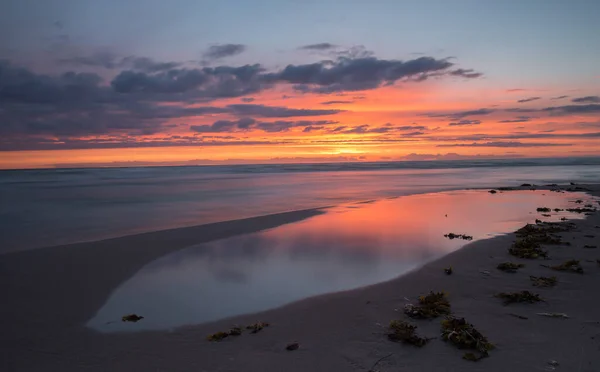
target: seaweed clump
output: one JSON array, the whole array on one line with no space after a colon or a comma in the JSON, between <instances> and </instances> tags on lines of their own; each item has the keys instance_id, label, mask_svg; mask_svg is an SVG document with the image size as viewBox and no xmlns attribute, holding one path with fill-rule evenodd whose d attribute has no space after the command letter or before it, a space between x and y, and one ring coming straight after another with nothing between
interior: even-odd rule
<instances>
[{"instance_id":1,"label":"seaweed clump","mask_svg":"<svg viewBox=\"0 0 600 372\"><path fill-rule=\"evenodd\" d=\"M461 234L449 233L444 235L444 237L446 237L450 239L451 240L455 239L472 240L473 238L474 237L464 234Z\"/></svg>"},{"instance_id":2,"label":"seaweed clump","mask_svg":"<svg viewBox=\"0 0 600 372\"><path fill-rule=\"evenodd\" d=\"M463 355L463 359L472 361L476 361L489 356L489 351L493 349L494 345L489 342L486 337L481 334L473 325L469 323L463 318L449 317L442 321L442 339L447 342L450 342L460 349L468 349L473 350L479 353L479 356L471 352L468 352Z\"/></svg>"},{"instance_id":3,"label":"seaweed clump","mask_svg":"<svg viewBox=\"0 0 600 372\"><path fill-rule=\"evenodd\" d=\"M122 317L122 319L123 322L133 322L135 323L145 318L136 314L129 314Z\"/></svg>"},{"instance_id":4,"label":"seaweed clump","mask_svg":"<svg viewBox=\"0 0 600 372\"><path fill-rule=\"evenodd\" d=\"M596 212L596 209L592 208L581 208L577 207L579 208L570 208L566 209L566 211L574 213L589 213Z\"/></svg>"},{"instance_id":5,"label":"seaweed clump","mask_svg":"<svg viewBox=\"0 0 600 372\"><path fill-rule=\"evenodd\" d=\"M220 341L230 336L240 336L242 333L242 328L236 326L225 332L221 331L215 333L208 336L207 335L207 340L210 341Z\"/></svg>"},{"instance_id":6,"label":"seaweed clump","mask_svg":"<svg viewBox=\"0 0 600 372\"><path fill-rule=\"evenodd\" d=\"M557 283L557 279L555 276L549 277L542 277L530 276L530 280L531 280L533 286L540 287L552 287L556 285Z\"/></svg>"},{"instance_id":7,"label":"seaweed clump","mask_svg":"<svg viewBox=\"0 0 600 372\"><path fill-rule=\"evenodd\" d=\"M497 192L497 191L492 189L492 190L487 191L491 194L496 194Z\"/></svg>"},{"instance_id":8,"label":"seaweed clump","mask_svg":"<svg viewBox=\"0 0 600 372\"><path fill-rule=\"evenodd\" d=\"M264 328L269 327L270 324L268 323L262 322L258 322L247 326L246 329L250 330L250 333L254 334L259 332Z\"/></svg>"},{"instance_id":9,"label":"seaweed clump","mask_svg":"<svg viewBox=\"0 0 600 372\"><path fill-rule=\"evenodd\" d=\"M445 293L443 292L430 292L430 294L418 297L419 305L407 304L404 308L404 313L410 317L423 319L434 318L442 315L446 315L450 314L450 304Z\"/></svg>"},{"instance_id":10,"label":"seaweed clump","mask_svg":"<svg viewBox=\"0 0 600 372\"><path fill-rule=\"evenodd\" d=\"M539 242L533 238L529 237L525 237L517 240L513 244L509 249L509 253L514 256L525 259L548 258L548 251L542 250Z\"/></svg>"},{"instance_id":11,"label":"seaweed clump","mask_svg":"<svg viewBox=\"0 0 600 372\"><path fill-rule=\"evenodd\" d=\"M430 340L429 338L424 338L417 335L416 332L417 326L409 323L405 321L398 320L394 320L390 322L389 327L390 331L387 335L390 340L396 342L401 342L413 345L418 347L422 347L426 345Z\"/></svg>"},{"instance_id":12,"label":"seaweed clump","mask_svg":"<svg viewBox=\"0 0 600 372\"><path fill-rule=\"evenodd\" d=\"M517 272L518 269L524 267L524 264L520 264L509 262L505 262L498 264L497 269L498 269L505 272L513 273Z\"/></svg>"},{"instance_id":13,"label":"seaweed clump","mask_svg":"<svg viewBox=\"0 0 600 372\"><path fill-rule=\"evenodd\" d=\"M551 266L549 267L552 269L558 271L574 272L577 273L582 274L584 273L583 269L580 264L580 262L581 261L572 259L573 260L568 260L559 265Z\"/></svg>"},{"instance_id":14,"label":"seaweed clump","mask_svg":"<svg viewBox=\"0 0 600 372\"><path fill-rule=\"evenodd\" d=\"M538 294L535 294L529 291L525 290L524 291L508 293L509 292L502 292L495 295L495 297L499 298L503 300L505 305L513 303L534 303L542 301Z\"/></svg>"},{"instance_id":15,"label":"seaweed clump","mask_svg":"<svg viewBox=\"0 0 600 372\"><path fill-rule=\"evenodd\" d=\"M550 208L546 207L538 207L537 210L537 212L550 212L551 210Z\"/></svg>"}]
</instances>

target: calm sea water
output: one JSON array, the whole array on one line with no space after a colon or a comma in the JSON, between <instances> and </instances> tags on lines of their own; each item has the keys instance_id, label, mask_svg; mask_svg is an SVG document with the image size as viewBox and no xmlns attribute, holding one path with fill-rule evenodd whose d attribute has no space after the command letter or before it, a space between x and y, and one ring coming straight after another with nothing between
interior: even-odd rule
<instances>
[{"instance_id":1,"label":"calm sea water","mask_svg":"<svg viewBox=\"0 0 600 372\"><path fill-rule=\"evenodd\" d=\"M510 191L492 195L485 190L470 190L414 195L369 202L356 202L326 209L326 213L298 222L256 233L237 236L194 246L169 254L147 265L116 289L87 325L102 332L168 329L187 324L196 324L277 307L310 296L361 287L391 279L468 244L460 239L449 240L442 235L452 232L470 234L476 240L512 231L539 218L549 221L557 221L561 218L576 219L585 217L564 211L545 216L535 211L537 207L566 208L576 206L575 199L592 200L583 193L559 193L544 191ZM145 319L135 324L120 321L122 315L130 313L141 314Z\"/></svg>"},{"instance_id":2,"label":"calm sea water","mask_svg":"<svg viewBox=\"0 0 600 372\"><path fill-rule=\"evenodd\" d=\"M600 158L576 158L572 159L533 159L360 163L167 167L92 169L67 169L0 171L0 253L18 250L113 237L136 233L261 215L278 212L341 204L345 202L474 187L493 187L531 182L537 183L592 182L600 179Z\"/></svg>"}]
</instances>

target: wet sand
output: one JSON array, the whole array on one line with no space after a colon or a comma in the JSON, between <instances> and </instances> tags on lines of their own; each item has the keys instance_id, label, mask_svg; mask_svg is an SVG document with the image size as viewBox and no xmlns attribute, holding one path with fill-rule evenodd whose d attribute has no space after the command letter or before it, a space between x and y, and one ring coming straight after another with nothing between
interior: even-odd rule
<instances>
[{"instance_id":1,"label":"wet sand","mask_svg":"<svg viewBox=\"0 0 600 372\"><path fill-rule=\"evenodd\" d=\"M600 371L600 298L597 294L600 283L600 227L600 215L596 213L576 222L577 229L560 234L571 246L549 246L550 261L522 260L509 256L507 250L516 237L512 234L476 242L397 279L361 289L315 297L277 309L201 325L183 327L171 332L160 331L102 334L83 327L114 289L146 264L166 254L193 244L266 229L308 218L321 211L308 210L120 238L0 255L0 291L6 304L0 307L0 370L7 371L274 371L459 371L552 370L549 359L561 364L555 370L574 371ZM454 314L474 324L496 347L487 358L475 363L461 360L463 352L440 340L440 320L417 320L419 335L436 338L423 348L390 342L385 335L387 323L394 319L408 319L402 312L402 306L431 291L447 291ZM205 341L208 334L257 321L269 322L271 326L256 334L246 334L219 342ZM537 304L505 306L493 295L499 291L529 290L540 294L546 301ZM585 274L556 273L539 264L555 265L572 258L581 260ZM534 288L528 276L557 276L559 283L555 288ZM527 265L516 274L503 273L494 268L503 261L523 262ZM538 312L557 312L569 314L570 319L557 319L538 316ZM284 347L291 342L299 342L299 350L287 351ZM442 268L454 267L454 275L446 276ZM600 186L588 186L594 195L600 195ZM515 318L511 313L522 315L529 319ZM597 249L584 248L585 245L598 245Z\"/></svg>"}]
</instances>

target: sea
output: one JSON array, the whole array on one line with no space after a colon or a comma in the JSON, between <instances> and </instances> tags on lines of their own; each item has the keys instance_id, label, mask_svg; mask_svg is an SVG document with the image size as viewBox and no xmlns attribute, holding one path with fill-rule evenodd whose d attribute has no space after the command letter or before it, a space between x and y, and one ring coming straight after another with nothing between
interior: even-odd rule
<instances>
[{"instance_id":1,"label":"sea","mask_svg":"<svg viewBox=\"0 0 600 372\"><path fill-rule=\"evenodd\" d=\"M600 180L600 157L581 157L577 158L562 158L431 161L374 162L298 164L222 165L198 166L14 170L0 171L0 254L15 251L122 236L132 234L257 216L280 212L339 205L343 203L470 188L490 188L531 183L537 184L594 182Z\"/></svg>"}]
</instances>

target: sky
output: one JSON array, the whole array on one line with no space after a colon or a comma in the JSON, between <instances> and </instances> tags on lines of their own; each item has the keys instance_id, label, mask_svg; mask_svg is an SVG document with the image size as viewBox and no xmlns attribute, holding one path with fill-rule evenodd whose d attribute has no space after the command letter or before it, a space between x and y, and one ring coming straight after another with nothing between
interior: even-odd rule
<instances>
[{"instance_id":1,"label":"sky","mask_svg":"<svg viewBox=\"0 0 600 372\"><path fill-rule=\"evenodd\" d=\"M282 0L176 0L168 1L149 0L8 0L0 3L0 169L92 166L409 160L487 158L600 156L600 0L455 0L290 1Z\"/></svg>"}]
</instances>

